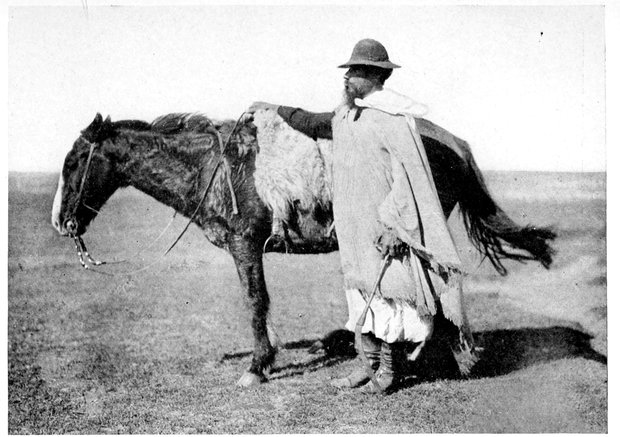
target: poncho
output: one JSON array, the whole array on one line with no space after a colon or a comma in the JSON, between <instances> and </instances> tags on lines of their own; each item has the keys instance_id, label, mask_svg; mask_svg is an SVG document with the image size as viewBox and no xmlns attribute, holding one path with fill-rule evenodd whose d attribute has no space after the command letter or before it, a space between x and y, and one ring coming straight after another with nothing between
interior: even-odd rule
<instances>
[{"instance_id":1,"label":"poncho","mask_svg":"<svg viewBox=\"0 0 620 437\"><path fill-rule=\"evenodd\" d=\"M469 349L472 343L462 303L462 280L461 263L441 208L421 139L415 125L415 103L408 98L385 88L371 94L364 99L356 99L357 108L342 107L337 110L333 122L333 175L334 215L346 288L358 289L370 293L381 263L381 255L375 246L376 239L387 228L394 230L411 248L410 256L401 261L394 260L386 272L380 286L380 296L391 299L403 299L413 304L421 315L434 315L437 311L435 300L439 298L445 316L462 330L462 347Z\"/></svg>"}]
</instances>

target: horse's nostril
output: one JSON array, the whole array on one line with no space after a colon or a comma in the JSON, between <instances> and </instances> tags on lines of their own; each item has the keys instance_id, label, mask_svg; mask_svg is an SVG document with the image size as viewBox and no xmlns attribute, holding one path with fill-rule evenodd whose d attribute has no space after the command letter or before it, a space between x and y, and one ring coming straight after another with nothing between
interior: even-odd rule
<instances>
[{"instance_id":1,"label":"horse's nostril","mask_svg":"<svg viewBox=\"0 0 620 437\"><path fill-rule=\"evenodd\" d=\"M65 222L64 227L69 233L75 233L77 230L77 225L76 221L72 219L69 219Z\"/></svg>"}]
</instances>

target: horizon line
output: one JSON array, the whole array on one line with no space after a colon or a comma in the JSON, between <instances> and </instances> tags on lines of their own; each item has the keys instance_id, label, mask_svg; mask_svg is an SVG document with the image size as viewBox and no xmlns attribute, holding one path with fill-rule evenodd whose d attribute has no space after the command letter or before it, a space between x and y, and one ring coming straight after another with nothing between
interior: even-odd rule
<instances>
[{"instance_id":1,"label":"horizon line","mask_svg":"<svg viewBox=\"0 0 620 437\"><path fill-rule=\"evenodd\" d=\"M484 172L528 172L532 173L536 172L559 173L607 173L607 169L597 170L592 170L584 169L580 170L568 169L519 169L485 168L479 169ZM9 168L8 172L9 174L14 173L28 173L51 174L59 174L61 171L53 170L10 170Z\"/></svg>"}]
</instances>

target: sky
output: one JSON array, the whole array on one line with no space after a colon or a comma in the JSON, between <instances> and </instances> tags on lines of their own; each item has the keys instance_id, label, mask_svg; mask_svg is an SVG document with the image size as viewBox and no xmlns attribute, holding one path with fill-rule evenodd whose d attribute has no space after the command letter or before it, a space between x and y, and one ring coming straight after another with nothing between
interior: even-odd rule
<instances>
[{"instance_id":1,"label":"sky","mask_svg":"<svg viewBox=\"0 0 620 437\"><path fill-rule=\"evenodd\" d=\"M429 106L426 117L468 141L482 170L606 171L605 6L557 4L553 6L519 5L440 6L355 4L292 5L105 6L77 1L62 2L68 6L11 6L8 10L8 171L59 171L70 146L98 112L115 120L132 118L149 121L169 112L200 112L217 119L236 118L254 101L260 100L318 111L331 111L341 100L343 70L335 67L347 61L357 40L374 37L385 45L392 61L402 66L385 85Z\"/></svg>"}]
</instances>

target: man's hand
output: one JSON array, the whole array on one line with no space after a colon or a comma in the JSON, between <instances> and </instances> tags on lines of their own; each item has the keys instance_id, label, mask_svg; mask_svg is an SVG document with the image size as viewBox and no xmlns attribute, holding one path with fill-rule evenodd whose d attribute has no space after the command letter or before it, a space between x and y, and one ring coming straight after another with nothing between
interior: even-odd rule
<instances>
[{"instance_id":1,"label":"man's hand","mask_svg":"<svg viewBox=\"0 0 620 437\"><path fill-rule=\"evenodd\" d=\"M245 111L241 119L242 123L246 123L250 121L253 121L254 113L259 110L272 110L277 111L279 105L272 104L266 102L259 101L252 103L250 107Z\"/></svg>"},{"instance_id":2,"label":"man's hand","mask_svg":"<svg viewBox=\"0 0 620 437\"><path fill-rule=\"evenodd\" d=\"M248 113L253 114L257 111L260 110L272 110L277 111L279 105L269 103L260 101L255 101L257 102L252 103L250 107L245 111Z\"/></svg>"},{"instance_id":3,"label":"man's hand","mask_svg":"<svg viewBox=\"0 0 620 437\"><path fill-rule=\"evenodd\" d=\"M401 259L408 253L408 245L399 239L395 231L386 228L381 235L378 236L375 241L375 245L384 258L388 253L392 258Z\"/></svg>"}]
</instances>

